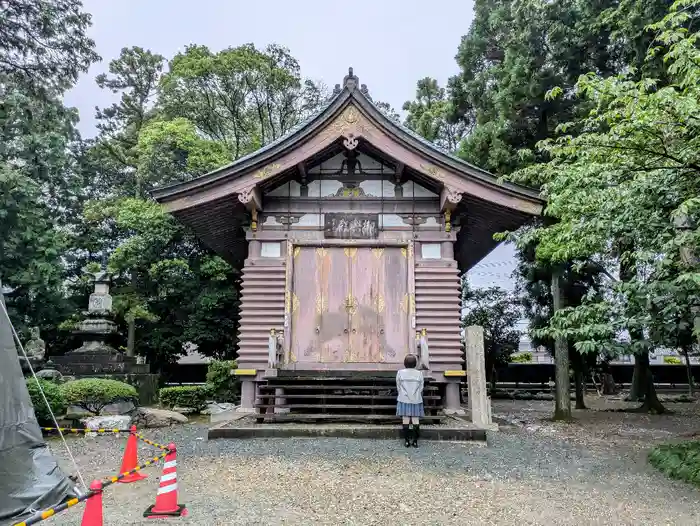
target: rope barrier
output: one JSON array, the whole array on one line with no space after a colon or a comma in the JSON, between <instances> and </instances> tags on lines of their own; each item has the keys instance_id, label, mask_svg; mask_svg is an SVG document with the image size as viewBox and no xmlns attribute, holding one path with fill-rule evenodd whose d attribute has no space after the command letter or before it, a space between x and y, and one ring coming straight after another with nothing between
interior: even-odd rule
<instances>
[{"instance_id":1,"label":"rope barrier","mask_svg":"<svg viewBox=\"0 0 700 526\"><path fill-rule=\"evenodd\" d=\"M149 440L139 433L133 432L136 437L146 443L162 450L162 453L150 459L128 471L121 473L116 476L101 480L101 490L91 490L80 496L69 500L61 504L38 513L23 522L16 523L12 526L29 526L39 523L100 493L106 488L135 473L164 459L171 451L168 447ZM106 429L101 429L95 430L72 428L40 428L45 431L53 431L77 433L89 432L106 433L132 433L132 430Z\"/></svg>"}]
</instances>

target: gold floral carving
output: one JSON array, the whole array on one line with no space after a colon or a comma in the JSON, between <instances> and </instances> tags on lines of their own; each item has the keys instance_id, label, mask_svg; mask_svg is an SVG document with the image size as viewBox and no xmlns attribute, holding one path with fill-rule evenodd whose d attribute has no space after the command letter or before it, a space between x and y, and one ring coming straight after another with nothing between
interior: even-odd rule
<instances>
[{"instance_id":1,"label":"gold floral carving","mask_svg":"<svg viewBox=\"0 0 700 526\"><path fill-rule=\"evenodd\" d=\"M341 197L359 197L363 195L364 193L361 188L357 187L353 187L355 188L342 188L339 192Z\"/></svg>"},{"instance_id":2,"label":"gold floral carving","mask_svg":"<svg viewBox=\"0 0 700 526\"><path fill-rule=\"evenodd\" d=\"M381 259L382 256L384 252L384 248L375 248L371 249L372 253L377 259Z\"/></svg>"},{"instance_id":3,"label":"gold floral carving","mask_svg":"<svg viewBox=\"0 0 700 526\"><path fill-rule=\"evenodd\" d=\"M294 293L292 293L292 297L291 304L292 302L291 309L292 314L296 312L299 308L300 304L298 296Z\"/></svg>"},{"instance_id":4,"label":"gold floral carving","mask_svg":"<svg viewBox=\"0 0 700 526\"><path fill-rule=\"evenodd\" d=\"M325 132L324 138L333 140L339 136L345 137L348 142L347 146L351 149L356 148L357 137L370 131L374 128L354 105L349 105L328 127Z\"/></svg>"},{"instance_id":5,"label":"gold floral carving","mask_svg":"<svg viewBox=\"0 0 700 526\"><path fill-rule=\"evenodd\" d=\"M403 312L408 313L414 313L416 308L415 301L415 296L412 292L411 294L405 294L402 300L400 305Z\"/></svg>"},{"instance_id":6,"label":"gold floral carving","mask_svg":"<svg viewBox=\"0 0 700 526\"><path fill-rule=\"evenodd\" d=\"M321 257L325 257L327 255L328 251L326 248L324 248L320 247L322 248L317 248L316 251L317 256Z\"/></svg>"},{"instance_id":7,"label":"gold floral carving","mask_svg":"<svg viewBox=\"0 0 700 526\"><path fill-rule=\"evenodd\" d=\"M431 177L441 181L444 180L444 176L436 166L431 165L427 165L421 164L420 167Z\"/></svg>"},{"instance_id":8,"label":"gold floral carving","mask_svg":"<svg viewBox=\"0 0 700 526\"><path fill-rule=\"evenodd\" d=\"M408 254L407 248L406 247L402 247L401 249L401 253L404 258L407 258Z\"/></svg>"},{"instance_id":9,"label":"gold floral carving","mask_svg":"<svg viewBox=\"0 0 700 526\"><path fill-rule=\"evenodd\" d=\"M300 252L300 247L298 246L296 246L293 251L293 257L296 258L297 258Z\"/></svg>"},{"instance_id":10,"label":"gold floral carving","mask_svg":"<svg viewBox=\"0 0 700 526\"><path fill-rule=\"evenodd\" d=\"M345 247L344 250L345 255L350 258L355 258L357 254L357 248L352 247Z\"/></svg>"},{"instance_id":11,"label":"gold floral carving","mask_svg":"<svg viewBox=\"0 0 700 526\"><path fill-rule=\"evenodd\" d=\"M252 175L256 179L262 180L266 179L274 174L282 165L278 163L274 163L259 170Z\"/></svg>"}]
</instances>

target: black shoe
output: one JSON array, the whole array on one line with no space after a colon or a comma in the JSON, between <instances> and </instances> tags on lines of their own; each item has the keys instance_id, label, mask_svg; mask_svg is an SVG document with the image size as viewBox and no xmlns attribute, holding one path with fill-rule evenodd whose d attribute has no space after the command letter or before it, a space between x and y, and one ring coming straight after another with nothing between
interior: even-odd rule
<instances>
[{"instance_id":1,"label":"black shoe","mask_svg":"<svg viewBox=\"0 0 700 526\"><path fill-rule=\"evenodd\" d=\"M418 440L420 431L420 427L419 424L413 424L413 437L412 444L411 442L412 447L417 448L418 446Z\"/></svg>"},{"instance_id":2,"label":"black shoe","mask_svg":"<svg viewBox=\"0 0 700 526\"><path fill-rule=\"evenodd\" d=\"M411 443L410 442L410 432L409 425L407 424L403 424L402 429L402 437L404 438L405 446L406 447L410 447Z\"/></svg>"}]
</instances>

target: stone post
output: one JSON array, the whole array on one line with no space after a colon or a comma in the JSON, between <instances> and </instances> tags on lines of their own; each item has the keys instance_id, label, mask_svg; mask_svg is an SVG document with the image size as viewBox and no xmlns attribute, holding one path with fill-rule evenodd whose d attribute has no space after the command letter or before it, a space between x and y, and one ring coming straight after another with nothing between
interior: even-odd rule
<instances>
[{"instance_id":1,"label":"stone post","mask_svg":"<svg viewBox=\"0 0 700 526\"><path fill-rule=\"evenodd\" d=\"M476 427L483 429L497 430L498 426L492 422L491 417L490 399L487 394L487 385L485 371L485 356L483 330L482 326L468 326L465 332L465 342L468 382L469 405L472 422Z\"/></svg>"},{"instance_id":2,"label":"stone post","mask_svg":"<svg viewBox=\"0 0 700 526\"><path fill-rule=\"evenodd\" d=\"M239 407L237 410L238 412L255 413L255 406L256 390L255 381L251 379L245 379L241 381L241 402Z\"/></svg>"},{"instance_id":3,"label":"stone post","mask_svg":"<svg viewBox=\"0 0 700 526\"><path fill-rule=\"evenodd\" d=\"M464 415L464 412L461 407L460 400L460 383L457 381L451 381L445 384L444 413L450 415Z\"/></svg>"}]
</instances>

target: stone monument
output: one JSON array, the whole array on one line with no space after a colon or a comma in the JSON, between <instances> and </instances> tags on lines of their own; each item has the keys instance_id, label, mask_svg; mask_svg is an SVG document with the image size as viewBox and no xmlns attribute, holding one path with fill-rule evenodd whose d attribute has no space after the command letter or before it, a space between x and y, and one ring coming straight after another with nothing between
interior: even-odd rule
<instances>
[{"instance_id":1,"label":"stone monument","mask_svg":"<svg viewBox=\"0 0 700 526\"><path fill-rule=\"evenodd\" d=\"M94 291L89 298L87 311L82 314L86 317L78 326L75 332L84 341L80 347L61 356L51 357L61 374L77 378L94 377L108 378L129 383L137 388L142 404L154 403L158 386L158 375L150 374L150 365L138 362L136 357L131 357L110 345L110 338L117 333L117 326L112 320L112 298L109 291L112 276L108 271L102 270L91 274L94 285Z\"/></svg>"},{"instance_id":2,"label":"stone monument","mask_svg":"<svg viewBox=\"0 0 700 526\"><path fill-rule=\"evenodd\" d=\"M40 338L40 332L39 327L32 327L30 330L31 339L23 346L26 354L26 358L20 354L19 358L22 370L22 371L25 376L31 374L31 369L33 369L35 373L42 370L45 364L46 350L46 346L44 340Z\"/></svg>"}]
</instances>

